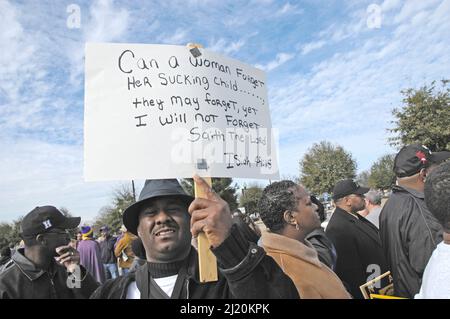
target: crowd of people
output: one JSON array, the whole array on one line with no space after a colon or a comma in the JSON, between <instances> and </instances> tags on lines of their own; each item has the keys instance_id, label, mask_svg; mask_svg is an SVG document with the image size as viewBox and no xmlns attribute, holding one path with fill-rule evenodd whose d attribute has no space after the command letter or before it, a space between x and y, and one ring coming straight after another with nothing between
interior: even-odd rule
<instances>
[{"instance_id":1,"label":"crowd of people","mask_svg":"<svg viewBox=\"0 0 450 319\"><path fill-rule=\"evenodd\" d=\"M53 206L37 207L24 217L20 228L24 246L11 254L10 248L1 250L0 267L0 298L180 299L232 298L323 299L368 298L361 286L374 282L371 288L374 293L406 298L450 298L450 160L450 152L431 152L422 145L404 146L395 157L394 168L397 180L387 201L382 205L383 193L359 185L351 179L339 180L334 187L332 196L335 208L325 229L320 225L327 218L323 204L302 186L287 180L272 183L265 188L259 201L258 210L264 227L257 226L245 214L230 211L228 204L201 178L195 175L194 179L207 198L194 198L187 195L176 179L147 180L137 202L124 210L121 234L117 239L106 225L99 229L100 235L96 240L92 226L83 225L76 239L71 239L67 231L79 226L80 218L66 217ZM218 280L204 283L199 278L199 261L194 239L203 231L217 260Z\"/></svg>"}]
</instances>

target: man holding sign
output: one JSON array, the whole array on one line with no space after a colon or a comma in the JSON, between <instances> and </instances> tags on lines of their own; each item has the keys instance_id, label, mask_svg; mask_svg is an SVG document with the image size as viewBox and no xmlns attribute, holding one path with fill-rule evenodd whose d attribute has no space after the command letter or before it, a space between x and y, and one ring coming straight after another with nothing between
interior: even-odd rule
<instances>
[{"instance_id":1,"label":"man holding sign","mask_svg":"<svg viewBox=\"0 0 450 319\"><path fill-rule=\"evenodd\" d=\"M213 191L202 178L195 175L194 179L207 195L204 199L194 199L186 194L176 180L147 180L138 201L126 210L123 217L124 223L129 230L141 238L146 251L147 263L135 272L108 282L95 291L91 298L151 299L250 298L299 298L298 294L292 282L271 258L266 255L263 249L245 239L236 225L233 225L228 204ZM219 269L219 277L217 282L201 283L198 277L198 258L196 250L191 246L191 236L196 236L203 231L211 244L212 251L217 258Z\"/></svg>"},{"instance_id":2,"label":"man holding sign","mask_svg":"<svg viewBox=\"0 0 450 319\"><path fill-rule=\"evenodd\" d=\"M276 147L276 135L272 128L268 103L266 76L263 71L235 60L201 49L201 56L194 57L186 47L165 45L105 43L88 43L86 47L84 153L85 151L84 176L86 181L181 178L190 178L195 171L203 176L218 177L270 179L279 178Z\"/></svg>"}]
</instances>

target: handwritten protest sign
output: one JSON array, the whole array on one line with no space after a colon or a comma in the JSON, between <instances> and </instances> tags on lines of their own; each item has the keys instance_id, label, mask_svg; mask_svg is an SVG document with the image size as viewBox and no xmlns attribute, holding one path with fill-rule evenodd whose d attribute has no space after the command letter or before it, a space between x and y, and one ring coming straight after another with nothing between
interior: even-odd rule
<instances>
[{"instance_id":1,"label":"handwritten protest sign","mask_svg":"<svg viewBox=\"0 0 450 319\"><path fill-rule=\"evenodd\" d=\"M264 72L235 60L201 49L201 55L195 58L185 46L134 44L112 44L88 43L86 47L85 76L85 124L84 139L85 161L84 173L86 181L156 178L192 177L194 173L204 176L254 178L279 178L275 138L272 130L267 95L267 84Z\"/></svg>"}]
</instances>

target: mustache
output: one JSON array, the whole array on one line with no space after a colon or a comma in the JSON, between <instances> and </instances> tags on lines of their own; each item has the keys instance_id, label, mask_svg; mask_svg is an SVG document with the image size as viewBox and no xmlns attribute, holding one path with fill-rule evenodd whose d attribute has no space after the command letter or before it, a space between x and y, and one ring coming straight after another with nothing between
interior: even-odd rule
<instances>
[{"instance_id":1,"label":"mustache","mask_svg":"<svg viewBox=\"0 0 450 319\"><path fill-rule=\"evenodd\" d=\"M175 222L173 221L169 221L158 225L159 226L155 226L151 232L154 236L155 235L160 231L164 229L170 229L177 230L179 229L179 225Z\"/></svg>"}]
</instances>

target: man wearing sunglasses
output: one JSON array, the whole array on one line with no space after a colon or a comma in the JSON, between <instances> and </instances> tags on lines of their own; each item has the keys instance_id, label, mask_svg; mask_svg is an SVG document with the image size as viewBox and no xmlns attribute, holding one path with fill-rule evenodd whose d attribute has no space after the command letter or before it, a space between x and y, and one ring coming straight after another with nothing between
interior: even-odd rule
<instances>
[{"instance_id":1,"label":"man wearing sunglasses","mask_svg":"<svg viewBox=\"0 0 450 319\"><path fill-rule=\"evenodd\" d=\"M91 276L79 263L80 258L77 251L68 245L70 238L67 230L77 227L80 222L80 217L65 217L59 210L52 206L42 206L34 209L23 218L21 225L21 235L25 245L24 249L19 249L13 256L0 275L0 299L76 299L88 298L93 291L98 287L98 283Z\"/></svg>"}]
</instances>

